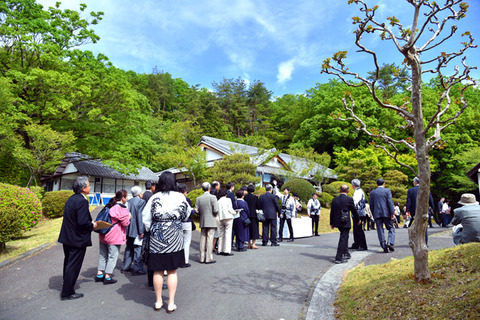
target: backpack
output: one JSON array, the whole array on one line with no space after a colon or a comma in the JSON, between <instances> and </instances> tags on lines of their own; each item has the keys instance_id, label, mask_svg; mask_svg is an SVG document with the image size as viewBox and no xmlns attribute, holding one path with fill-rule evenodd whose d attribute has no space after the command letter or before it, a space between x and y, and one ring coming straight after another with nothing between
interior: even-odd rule
<instances>
[{"instance_id":1,"label":"backpack","mask_svg":"<svg viewBox=\"0 0 480 320\"><path fill-rule=\"evenodd\" d=\"M100 212L97 216L95 222L100 221L102 221L112 224L112 220L110 215L109 212L110 208L107 206L105 206ZM100 234L102 234L104 235L108 233L116 223L111 226L107 228L95 230L94 231Z\"/></svg>"},{"instance_id":2,"label":"backpack","mask_svg":"<svg viewBox=\"0 0 480 320\"><path fill-rule=\"evenodd\" d=\"M365 196L363 192L362 193L362 197L361 199L357 204L356 208L358 213L360 217L362 217L366 215L365 211L366 203Z\"/></svg>"}]
</instances>

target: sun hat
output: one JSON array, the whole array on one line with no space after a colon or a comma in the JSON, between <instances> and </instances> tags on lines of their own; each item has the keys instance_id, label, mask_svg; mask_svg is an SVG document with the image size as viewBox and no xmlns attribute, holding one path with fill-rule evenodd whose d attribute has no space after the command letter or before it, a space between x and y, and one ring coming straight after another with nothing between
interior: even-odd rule
<instances>
[{"instance_id":1,"label":"sun hat","mask_svg":"<svg viewBox=\"0 0 480 320\"><path fill-rule=\"evenodd\" d=\"M461 195L461 199L458 203L462 205L469 205L476 204L478 205L479 203L476 199L474 194L467 193Z\"/></svg>"}]
</instances>

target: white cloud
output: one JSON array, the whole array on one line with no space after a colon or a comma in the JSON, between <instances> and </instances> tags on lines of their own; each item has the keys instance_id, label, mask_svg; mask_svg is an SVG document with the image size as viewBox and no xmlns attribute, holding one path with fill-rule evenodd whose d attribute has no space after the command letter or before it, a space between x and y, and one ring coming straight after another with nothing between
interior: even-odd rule
<instances>
[{"instance_id":1,"label":"white cloud","mask_svg":"<svg viewBox=\"0 0 480 320\"><path fill-rule=\"evenodd\" d=\"M286 61L279 64L278 68L277 81L281 84L282 84L290 80L291 80L293 71L295 70L294 61L292 60L288 60L290 61Z\"/></svg>"}]
</instances>

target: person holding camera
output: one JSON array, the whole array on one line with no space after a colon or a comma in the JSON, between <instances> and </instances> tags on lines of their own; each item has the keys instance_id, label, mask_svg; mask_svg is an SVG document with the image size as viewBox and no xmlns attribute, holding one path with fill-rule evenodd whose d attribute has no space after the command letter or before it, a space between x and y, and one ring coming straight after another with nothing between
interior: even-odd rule
<instances>
[{"instance_id":1,"label":"person holding camera","mask_svg":"<svg viewBox=\"0 0 480 320\"><path fill-rule=\"evenodd\" d=\"M317 193L313 193L312 195L312 199L309 200L307 204L307 209L308 215L312 220L312 232L315 236L319 236L318 231L318 227L320 215L321 205L319 200L317 199L318 197Z\"/></svg>"}]
</instances>

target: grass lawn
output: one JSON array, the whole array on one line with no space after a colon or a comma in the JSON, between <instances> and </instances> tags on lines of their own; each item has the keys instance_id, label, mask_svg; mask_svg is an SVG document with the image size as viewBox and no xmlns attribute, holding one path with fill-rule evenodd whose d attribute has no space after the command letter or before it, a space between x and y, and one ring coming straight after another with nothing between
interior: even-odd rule
<instances>
[{"instance_id":1,"label":"grass lawn","mask_svg":"<svg viewBox=\"0 0 480 320\"><path fill-rule=\"evenodd\" d=\"M8 250L0 255L0 262L10 259L44 244L57 242L63 218L45 219L40 220L37 226L26 232L20 237L6 243L6 249ZM96 208L91 206L90 211Z\"/></svg>"},{"instance_id":2,"label":"grass lawn","mask_svg":"<svg viewBox=\"0 0 480 320\"><path fill-rule=\"evenodd\" d=\"M0 255L0 262L12 258L41 245L49 243L54 243L58 238L62 222L62 218L57 218L55 219L44 219L40 220L37 226L26 232L20 237L6 243L6 248L8 250Z\"/></svg>"},{"instance_id":3,"label":"grass lawn","mask_svg":"<svg viewBox=\"0 0 480 320\"><path fill-rule=\"evenodd\" d=\"M344 319L480 319L480 243L473 243L446 249L429 251L429 267L432 274L432 281L428 283L419 283L415 281L413 272L414 268L413 256L379 265L365 266L361 265L350 271L343 281L335 303L336 311L335 318Z\"/></svg>"}]
</instances>

